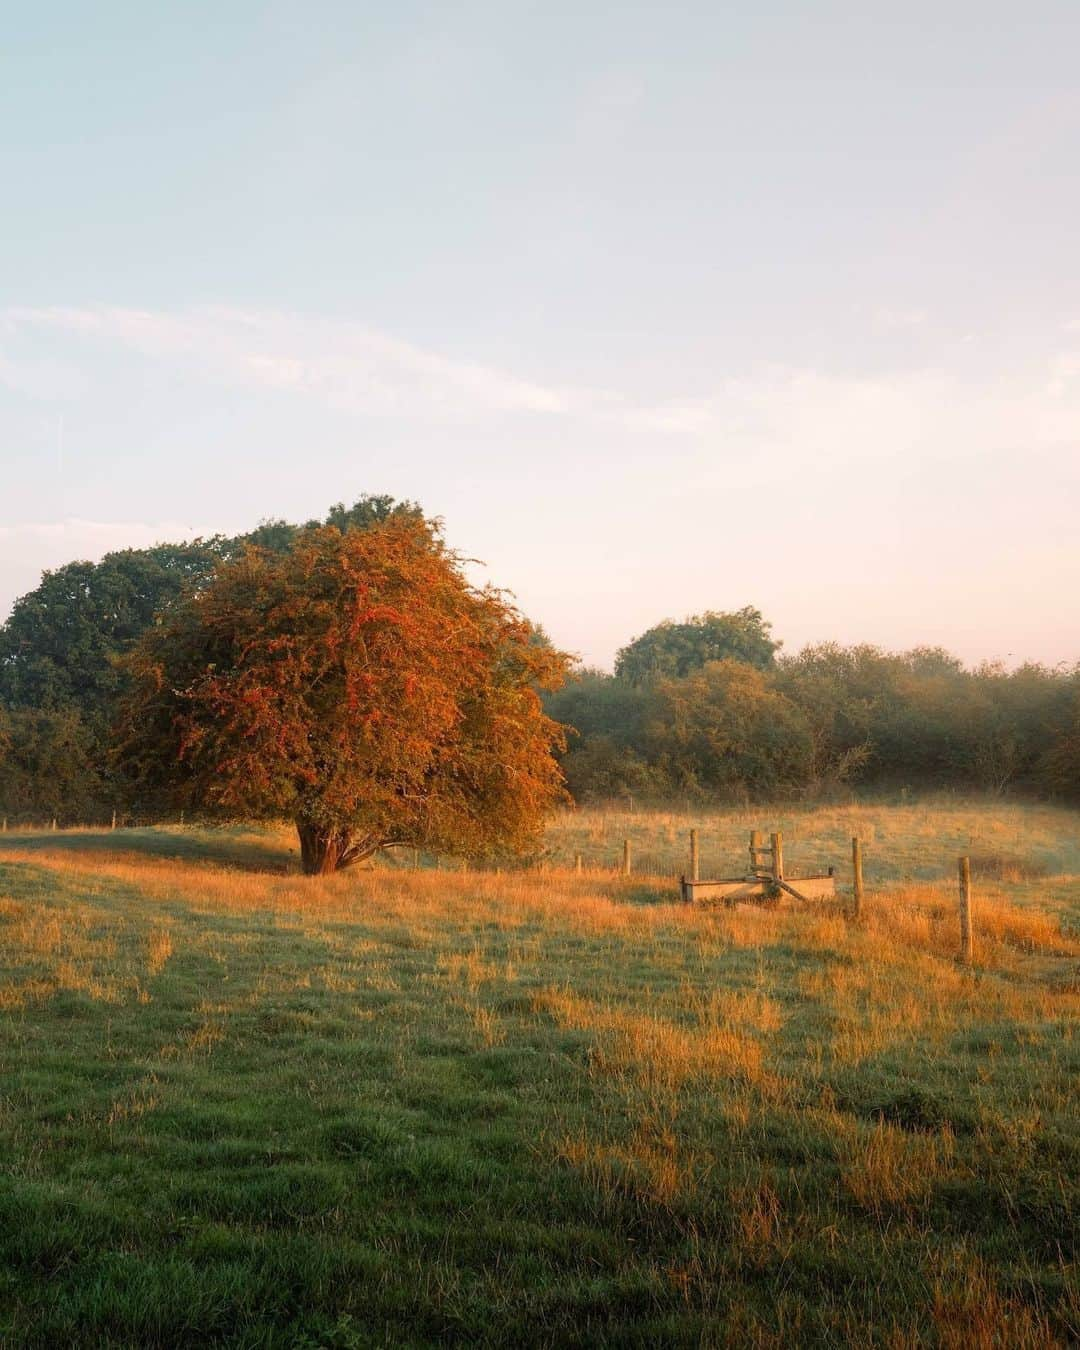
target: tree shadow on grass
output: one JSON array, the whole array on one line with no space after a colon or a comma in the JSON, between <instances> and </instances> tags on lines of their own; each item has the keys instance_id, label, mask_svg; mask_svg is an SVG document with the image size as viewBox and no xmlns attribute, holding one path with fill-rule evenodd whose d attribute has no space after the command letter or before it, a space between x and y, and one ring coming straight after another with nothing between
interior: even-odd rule
<instances>
[{"instance_id":1,"label":"tree shadow on grass","mask_svg":"<svg viewBox=\"0 0 1080 1350\"><path fill-rule=\"evenodd\" d=\"M285 874L299 869L297 849L287 846L280 837L255 833L248 827L168 829L147 827L103 831L97 830L30 833L10 832L0 834L0 859L6 851L37 852L44 854L95 854L136 853L149 857L180 861L212 863L249 871Z\"/></svg>"}]
</instances>

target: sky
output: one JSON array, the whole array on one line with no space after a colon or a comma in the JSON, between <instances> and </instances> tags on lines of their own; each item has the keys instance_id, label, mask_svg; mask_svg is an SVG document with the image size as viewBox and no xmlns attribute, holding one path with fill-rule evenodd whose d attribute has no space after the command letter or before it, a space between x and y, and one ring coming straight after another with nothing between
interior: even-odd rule
<instances>
[{"instance_id":1,"label":"sky","mask_svg":"<svg viewBox=\"0 0 1080 1350\"><path fill-rule=\"evenodd\" d=\"M1073 0L722 4L488 0L451 5L327 0L50 3L6 7L0 58L0 620L45 568L127 546L250 527L265 517L304 520L369 491L418 501L485 578L508 588L557 643L596 665L661 618L756 605L791 652L814 640L943 645L969 661L1080 661L1080 59L1080 6Z\"/></svg>"}]
</instances>

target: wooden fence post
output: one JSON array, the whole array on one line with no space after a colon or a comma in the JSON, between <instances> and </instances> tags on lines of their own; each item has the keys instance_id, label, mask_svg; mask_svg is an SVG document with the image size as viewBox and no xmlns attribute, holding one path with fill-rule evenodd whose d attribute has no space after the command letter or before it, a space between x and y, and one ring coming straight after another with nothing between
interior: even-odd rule
<instances>
[{"instance_id":1,"label":"wooden fence post","mask_svg":"<svg viewBox=\"0 0 1080 1350\"><path fill-rule=\"evenodd\" d=\"M575 873L581 876L583 868L583 857L580 852L575 855Z\"/></svg>"},{"instance_id":2,"label":"wooden fence post","mask_svg":"<svg viewBox=\"0 0 1080 1350\"><path fill-rule=\"evenodd\" d=\"M863 902L863 879L861 842L857 836L852 838L853 894L853 904L852 917L857 918L861 917Z\"/></svg>"},{"instance_id":3,"label":"wooden fence post","mask_svg":"<svg viewBox=\"0 0 1080 1350\"><path fill-rule=\"evenodd\" d=\"M690 875L689 879L693 882L700 880L699 869L699 834L697 829L693 828L690 832Z\"/></svg>"},{"instance_id":4,"label":"wooden fence post","mask_svg":"<svg viewBox=\"0 0 1080 1350\"><path fill-rule=\"evenodd\" d=\"M112 812L112 816L110 829L115 831L117 824L117 813L115 809Z\"/></svg>"},{"instance_id":5,"label":"wooden fence post","mask_svg":"<svg viewBox=\"0 0 1080 1350\"><path fill-rule=\"evenodd\" d=\"M50 829L54 832L58 829L57 818L54 816L51 821Z\"/></svg>"},{"instance_id":6,"label":"wooden fence post","mask_svg":"<svg viewBox=\"0 0 1080 1350\"><path fill-rule=\"evenodd\" d=\"M0 829L1 831L6 833L8 828L7 823L7 819L8 818L4 817L2 822L2 826Z\"/></svg>"},{"instance_id":7,"label":"wooden fence post","mask_svg":"<svg viewBox=\"0 0 1080 1350\"><path fill-rule=\"evenodd\" d=\"M623 841L622 875L626 876L631 876L631 843L628 838Z\"/></svg>"},{"instance_id":8,"label":"wooden fence post","mask_svg":"<svg viewBox=\"0 0 1080 1350\"><path fill-rule=\"evenodd\" d=\"M758 865L758 859L757 855L761 847L761 833L757 829L750 832L750 842L749 846L750 858L750 869L751 873L756 873Z\"/></svg>"},{"instance_id":9,"label":"wooden fence post","mask_svg":"<svg viewBox=\"0 0 1080 1350\"><path fill-rule=\"evenodd\" d=\"M960 958L965 964L972 965L974 954L971 906L971 891L970 858L964 855L958 862L960 931L961 935L961 945Z\"/></svg>"},{"instance_id":10,"label":"wooden fence post","mask_svg":"<svg viewBox=\"0 0 1080 1350\"><path fill-rule=\"evenodd\" d=\"M782 840L781 833L775 832L770 835L773 854L773 881L778 883L784 880Z\"/></svg>"}]
</instances>

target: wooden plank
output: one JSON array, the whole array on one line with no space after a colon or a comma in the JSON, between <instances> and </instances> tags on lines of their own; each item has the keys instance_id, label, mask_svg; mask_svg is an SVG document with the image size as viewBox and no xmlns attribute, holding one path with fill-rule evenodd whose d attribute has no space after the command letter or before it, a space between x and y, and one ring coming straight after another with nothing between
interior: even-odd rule
<instances>
[{"instance_id":1,"label":"wooden plank","mask_svg":"<svg viewBox=\"0 0 1080 1350\"><path fill-rule=\"evenodd\" d=\"M746 877L703 880L681 877L681 891L683 900L692 903L707 900L722 900L734 901L766 898L779 887L800 901L809 901L836 897L836 879L831 871L826 875L776 880L771 872L763 875L752 874Z\"/></svg>"},{"instance_id":2,"label":"wooden plank","mask_svg":"<svg viewBox=\"0 0 1080 1350\"><path fill-rule=\"evenodd\" d=\"M761 899L764 894L764 885L760 880L742 878L700 881L694 881L682 878L682 899L690 903L695 903L705 900L723 899L732 901L743 899Z\"/></svg>"},{"instance_id":3,"label":"wooden plank","mask_svg":"<svg viewBox=\"0 0 1080 1350\"><path fill-rule=\"evenodd\" d=\"M835 877L831 875L812 877L800 877L785 879L777 884L800 900L810 900L830 898L836 896L836 884Z\"/></svg>"}]
</instances>

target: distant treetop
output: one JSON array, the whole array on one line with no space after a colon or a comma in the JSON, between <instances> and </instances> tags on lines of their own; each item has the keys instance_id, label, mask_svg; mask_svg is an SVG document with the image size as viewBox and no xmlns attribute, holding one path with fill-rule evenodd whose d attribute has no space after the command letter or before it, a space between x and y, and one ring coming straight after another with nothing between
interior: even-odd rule
<instances>
[{"instance_id":1,"label":"distant treetop","mask_svg":"<svg viewBox=\"0 0 1080 1350\"><path fill-rule=\"evenodd\" d=\"M648 630L617 653L615 675L635 685L650 684L661 678L683 677L713 661L726 659L739 661L765 671L774 666L776 652L782 644L771 637L771 625L756 608L748 606L734 612L707 611L678 623L666 620Z\"/></svg>"}]
</instances>

